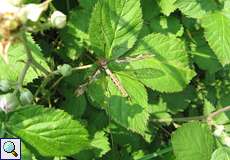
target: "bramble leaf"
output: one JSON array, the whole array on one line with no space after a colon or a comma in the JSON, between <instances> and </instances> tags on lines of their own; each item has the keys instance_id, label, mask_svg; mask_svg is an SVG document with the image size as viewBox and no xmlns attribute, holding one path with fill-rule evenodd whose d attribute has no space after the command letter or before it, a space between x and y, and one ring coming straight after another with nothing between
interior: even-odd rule
<instances>
[{"instance_id":1,"label":"bramble leaf","mask_svg":"<svg viewBox=\"0 0 230 160\"><path fill-rule=\"evenodd\" d=\"M168 16L173 12L176 10L176 6L173 4L177 1L175 0L159 0L159 2L158 3L161 8L161 12L167 16Z\"/></svg>"},{"instance_id":2,"label":"bramble leaf","mask_svg":"<svg viewBox=\"0 0 230 160\"><path fill-rule=\"evenodd\" d=\"M210 14L202 19L201 23L203 27L205 30L205 37L207 40L211 48L212 48L220 62L223 66L230 64L230 56L229 52L230 48L230 33L228 29L230 28L230 19L221 12L218 12Z\"/></svg>"},{"instance_id":3,"label":"bramble leaf","mask_svg":"<svg viewBox=\"0 0 230 160\"><path fill-rule=\"evenodd\" d=\"M97 157L101 157L108 152L111 148L110 149L110 144L108 138L106 137L105 132L101 131L97 131L99 132L96 132L93 139L91 143L91 146L95 148L94 151L97 156Z\"/></svg>"},{"instance_id":4,"label":"bramble leaf","mask_svg":"<svg viewBox=\"0 0 230 160\"><path fill-rule=\"evenodd\" d=\"M9 115L9 119L7 123L7 129L16 136L21 138L24 142L28 143L38 151L41 155L46 156L62 156L71 155L76 153L88 147L88 134L86 129L77 121L73 120L71 116L64 112L59 110L44 108L40 106L36 106L30 105L13 112Z\"/></svg>"},{"instance_id":5,"label":"bramble leaf","mask_svg":"<svg viewBox=\"0 0 230 160\"><path fill-rule=\"evenodd\" d=\"M1 58L0 61L0 66L1 70L0 79L6 79L14 81L16 81L18 78L19 73L21 72L24 67L27 57L25 49L23 44L19 42L10 47L9 52L9 64L5 64ZM34 41L30 35L27 35L29 45L28 45L30 48L31 49L33 58L45 68L48 70L49 70L49 68L43 55L40 48ZM30 67L26 75L24 83L32 82L32 80L36 78L43 73L38 70L33 69L35 68Z\"/></svg>"},{"instance_id":6,"label":"bramble leaf","mask_svg":"<svg viewBox=\"0 0 230 160\"><path fill-rule=\"evenodd\" d=\"M147 126L149 114L147 110L147 94L144 86L139 82L125 75L117 73L115 75L120 82L120 83L128 93L129 97L122 97L121 93L117 87L112 81L109 77L103 78L103 77L93 83L89 86L89 90L87 91L89 96L93 102L93 104L98 104L106 110L108 114L111 118L113 120L120 125L129 130L131 130L144 136L146 136L145 133L148 129ZM100 92L97 92L97 95L94 91L95 89ZM102 94L100 91L105 91Z\"/></svg>"},{"instance_id":7,"label":"bramble leaf","mask_svg":"<svg viewBox=\"0 0 230 160\"><path fill-rule=\"evenodd\" d=\"M221 147L223 148L219 148L213 152L215 153L212 154L212 156L211 160L229 160L230 158L230 149L226 147Z\"/></svg>"},{"instance_id":8,"label":"bramble leaf","mask_svg":"<svg viewBox=\"0 0 230 160\"><path fill-rule=\"evenodd\" d=\"M194 123L189 123L185 124L180 128L176 130L174 134L172 136L172 144L174 151L177 160L210 160L215 145L213 136L212 136L211 132L206 124L199 123L197 122L192 122Z\"/></svg>"},{"instance_id":9,"label":"bramble leaf","mask_svg":"<svg viewBox=\"0 0 230 160\"><path fill-rule=\"evenodd\" d=\"M209 46L203 36L203 35L198 34L193 36L194 42L191 42L191 52L193 56L195 62L201 69L206 70L210 73L214 73L222 68L222 67L215 54Z\"/></svg>"},{"instance_id":10,"label":"bramble leaf","mask_svg":"<svg viewBox=\"0 0 230 160\"><path fill-rule=\"evenodd\" d=\"M138 42L135 49L131 53L131 55L146 54L152 54L154 58L147 58L142 60L130 62L125 69L134 69L132 70L147 68L151 68L162 72L163 74L158 77L154 77L151 79L139 79L142 83L148 87L152 88L153 90L157 90L161 92L173 92L182 91L194 76L195 75L194 71L189 68L188 55L187 55L184 43L179 39L173 36L168 36L161 34L150 34Z\"/></svg>"},{"instance_id":11,"label":"bramble leaf","mask_svg":"<svg viewBox=\"0 0 230 160\"><path fill-rule=\"evenodd\" d=\"M194 18L201 18L207 14L209 12L215 9L216 9L216 5L214 1L212 0L177 0L175 4L175 6L181 10L182 12L183 13L188 16Z\"/></svg>"},{"instance_id":12,"label":"bramble leaf","mask_svg":"<svg viewBox=\"0 0 230 160\"><path fill-rule=\"evenodd\" d=\"M136 1L128 0L130 1L124 0L99 0L94 9L92 13L89 30L90 41L96 55L103 58L110 59L118 57L122 55L130 49L131 49L136 41L138 34L142 27L142 14L140 4L140 0L134 0Z\"/></svg>"}]
</instances>

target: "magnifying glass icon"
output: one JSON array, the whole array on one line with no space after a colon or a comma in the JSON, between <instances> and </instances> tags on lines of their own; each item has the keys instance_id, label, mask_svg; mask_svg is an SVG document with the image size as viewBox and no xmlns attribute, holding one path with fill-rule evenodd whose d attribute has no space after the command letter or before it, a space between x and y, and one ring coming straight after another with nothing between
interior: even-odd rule
<instances>
[{"instance_id":1,"label":"magnifying glass icon","mask_svg":"<svg viewBox=\"0 0 230 160\"><path fill-rule=\"evenodd\" d=\"M15 150L15 146L13 142L9 141L8 141L6 142L5 142L3 146L3 150L7 153L11 153L13 156L17 157L18 155Z\"/></svg>"}]
</instances>

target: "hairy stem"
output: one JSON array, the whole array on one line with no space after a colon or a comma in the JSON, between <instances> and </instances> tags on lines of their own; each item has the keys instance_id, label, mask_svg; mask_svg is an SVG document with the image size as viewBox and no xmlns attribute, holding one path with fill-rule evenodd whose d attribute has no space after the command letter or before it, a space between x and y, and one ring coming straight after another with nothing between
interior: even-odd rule
<instances>
[{"instance_id":1,"label":"hairy stem","mask_svg":"<svg viewBox=\"0 0 230 160\"><path fill-rule=\"evenodd\" d=\"M230 111L230 106L226 106L226 107L220 109L214 112L213 112L206 116L202 116L188 117L174 118L158 119L153 119L150 121L155 122L163 123L172 122L184 122L196 120L203 121L201 120L205 121L203 120L208 121L206 122L210 125L212 125L212 120L217 116L222 113L229 111Z\"/></svg>"},{"instance_id":2,"label":"hairy stem","mask_svg":"<svg viewBox=\"0 0 230 160\"><path fill-rule=\"evenodd\" d=\"M226 106L226 107L220 109L214 112L213 112L207 116L207 122L211 125L212 124L212 120L217 116L222 113L229 111L230 111L230 106Z\"/></svg>"},{"instance_id":3,"label":"hairy stem","mask_svg":"<svg viewBox=\"0 0 230 160\"><path fill-rule=\"evenodd\" d=\"M195 116L193 117L187 117L173 118L158 119L153 119L150 121L155 122L165 123L168 122L185 122L195 120L205 120L207 116Z\"/></svg>"},{"instance_id":4,"label":"hairy stem","mask_svg":"<svg viewBox=\"0 0 230 160\"><path fill-rule=\"evenodd\" d=\"M25 34L23 34L22 38L23 42L26 52L28 58L31 62L31 63L34 67L38 69L42 72L47 75L49 74L49 71L47 70L34 59L32 55L30 47L28 46L27 39Z\"/></svg>"},{"instance_id":5,"label":"hairy stem","mask_svg":"<svg viewBox=\"0 0 230 160\"><path fill-rule=\"evenodd\" d=\"M31 64L31 60L29 59L28 59L23 69L20 74L18 79L16 92L22 88L24 80L26 76L26 74L28 70L29 69Z\"/></svg>"},{"instance_id":6,"label":"hairy stem","mask_svg":"<svg viewBox=\"0 0 230 160\"><path fill-rule=\"evenodd\" d=\"M137 160L152 160L152 159L163 155L169 152L172 152L173 150L173 148L171 147L167 147L169 148L161 149L160 151L156 152L146 155L143 157Z\"/></svg>"}]
</instances>

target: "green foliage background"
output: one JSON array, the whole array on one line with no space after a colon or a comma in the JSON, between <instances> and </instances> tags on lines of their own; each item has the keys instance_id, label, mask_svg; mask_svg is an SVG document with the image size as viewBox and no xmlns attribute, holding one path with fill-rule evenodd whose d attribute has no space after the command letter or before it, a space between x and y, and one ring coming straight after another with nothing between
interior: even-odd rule
<instances>
[{"instance_id":1,"label":"green foliage background","mask_svg":"<svg viewBox=\"0 0 230 160\"><path fill-rule=\"evenodd\" d=\"M52 73L56 71L59 65L68 64L74 68L81 66L91 65L89 69L80 70L76 69L68 75L53 75L49 77L43 75L40 71L33 67L28 70L25 80L24 86L32 91L36 100L33 104L19 107L14 111L6 115L1 112L0 121L2 128L0 135L20 137L23 142L23 159L52 160L64 159L89 160L93 159L118 160L225 160L229 159L230 153L229 148L212 134L214 125L224 124L226 133L230 132L228 112L222 113L213 119L213 127L204 120L212 112L230 105L230 0L224 0L69 0L53 0L52 6L68 15L68 24L63 30L50 29L43 33L27 34L29 47L35 60ZM10 63L6 64L0 60L0 79L7 79L11 81L16 81L20 72L23 68L26 56L23 44L19 43L11 46L9 54ZM79 91L79 87L86 83L88 82L87 86ZM106 61L106 67L100 64L101 60ZM109 73L110 71L118 82L117 84ZM83 94L77 96L75 95L83 90ZM93 76L96 71L100 72L97 76ZM49 11L43 17L49 16ZM193 117L189 123L188 117ZM194 117L204 117L199 119Z\"/></svg>"}]
</instances>

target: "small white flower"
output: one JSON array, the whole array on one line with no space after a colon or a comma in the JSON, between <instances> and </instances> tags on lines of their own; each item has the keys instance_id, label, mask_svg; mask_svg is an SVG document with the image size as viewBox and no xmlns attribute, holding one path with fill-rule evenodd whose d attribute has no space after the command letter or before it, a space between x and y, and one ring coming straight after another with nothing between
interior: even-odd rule
<instances>
[{"instance_id":1,"label":"small white flower","mask_svg":"<svg viewBox=\"0 0 230 160\"><path fill-rule=\"evenodd\" d=\"M230 147L230 137L229 136L225 136L224 139L224 144L229 147Z\"/></svg>"},{"instance_id":2,"label":"small white flower","mask_svg":"<svg viewBox=\"0 0 230 160\"><path fill-rule=\"evenodd\" d=\"M224 131L224 126L222 125L217 125L215 130L213 134L215 135L213 136L220 137Z\"/></svg>"},{"instance_id":3,"label":"small white flower","mask_svg":"<svg viewBox=\"0 0 230 160\"><path fill-rule=\"evenodd\" d=\"M44 10L44 8L39 4L29 4L27 5L23 8L21 9L24 10L25 13L27 18L28 19L34 22L38 21L38 19L39 19L41 15Z\"/></svg>"},{"instance_id":4,"label":"small white flower","mask_svg":"<svg viewBox=\"0 0 230 160\"><path fill-rule=\"evenodd\" d=\"M40 4L34 4L32 3L28 4L21 8L21 9L24 14L25 16L26 14L27 19L32 20L30 21L36 22L38 21L43 11L45 11L48 7L49 3L53 0L46 0L46 1Z\"/></svg>"},{"instance_id":5,"label":"small white flower","mask_svg":"<svg viewBox=\"0 0 230 160\"><path fill-rule=\"evenodd\" d=\"M0 14L9 13L15 13L16 14L20 9L20 8L13 5L6 0L2 0L0 3Z\"/></svg>"},{"instance_id":6,"label":"small white flower","mask_svg":"<svg viewBox=\"0 0 230 160\"><path fill-rule=\"evenodd\" d=\"M66 25L66 19L67 21L66 15L59 11L54 11L52 15L51 14L51 19L50 20L52 25L57 28L61 29L62 28Z\"/></svg>"}]
</instances>

